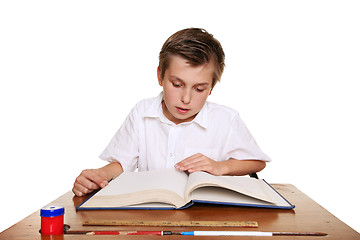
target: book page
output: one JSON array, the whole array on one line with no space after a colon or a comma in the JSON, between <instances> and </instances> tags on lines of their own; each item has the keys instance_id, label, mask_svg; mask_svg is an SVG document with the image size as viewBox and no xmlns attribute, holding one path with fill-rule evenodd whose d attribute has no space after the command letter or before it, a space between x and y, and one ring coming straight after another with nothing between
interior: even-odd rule
<instances>
[{"instance_id":1,"label":"book page","mask_svg":"<svg viewBox=\"0 0 360 240\"><path fill-rule=\"evenodd\" d=\"M224 188L218 187L202 187L195 190L190 194L190 198L196 201L212 203L224 203L231 204L252 205L273 205L273 204L256 198L250 197L247 195Z\"/></svg>"},{"instance_id":2,"label":"book page","mask_svg":"<svg viewBox=\"0 0 360 240\"><path fill-rule=\"evenodd\" d=\"M268 202L273 203L274 199L264 189L264 185L262 180L257 179L246 176L215 176L205 172L196 172L191 174L190 174L185 195L185 199L186 198L190 199L191 192L195 192L195 189L199 189L203 187L220 187L232 190L242 194Z\"/></svg>"},{"instance_id":3,"label":"book page","mask_svg":"<svg viewBox=\"0 0 360 240\"><path fill-rule=\"evenodd\" d=\"M187 174L174 168L170 169L158 170L153 171L133 172L125 172L109 183L106 187L102 189L86 202L84 203L82 207L121 207L139 204L141 203L162 202L175 205L176 207L180 207L185 204L184 197L185 188L188 178Z\"/></svg>"},{"instance_id":4,"label":"book page","mask_svg":"<svg viewBox=\"0 0 360 240\"><path fill-rule=\"evenodd\" d=\"M184 197L185 188L186 186L188 177L186 173L179 171L174 168L170 168L172 169L167 169L151 171L133 172L125 172L115 179L109 183L109 185L103 189L96 195L100 196L104 196L119 195L137 192L149 190L159 189L163 189L172 191L179 195L179 196Z\"/></svg>"}]
</instances>

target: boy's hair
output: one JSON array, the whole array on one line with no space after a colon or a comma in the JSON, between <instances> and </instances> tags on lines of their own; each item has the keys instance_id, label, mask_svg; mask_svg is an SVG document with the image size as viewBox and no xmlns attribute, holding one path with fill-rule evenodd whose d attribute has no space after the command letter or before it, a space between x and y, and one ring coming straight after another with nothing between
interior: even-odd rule
<instances>
[{"instance_id":1,"label":"boy's hair","mask_svg":"<svg viewBox=\"0 0 360 240\"><path fill-rule=\"evenodd\" d=\"M212 82L212 88L219 81L223 72L225 64L224 62L225 58L225 54L219 41L213 37L213 35L209 34L206 30L198 28L187 28L179 31L169 37L163 45L159 55L159 61L160 77L163 78L166 70L169 65L170 57L176 55L185 58L190 64L194 66L198 66L207 63L214 62L215 70Z\"/></svg>"}]
</instances>

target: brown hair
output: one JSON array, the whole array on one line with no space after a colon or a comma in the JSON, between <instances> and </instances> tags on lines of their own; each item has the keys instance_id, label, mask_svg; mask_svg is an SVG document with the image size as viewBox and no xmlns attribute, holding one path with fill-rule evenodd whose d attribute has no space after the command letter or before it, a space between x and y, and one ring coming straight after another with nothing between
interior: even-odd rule
<instances>
[{"instance_id":1,"label":"brown hair","mask_svg":"<svg viewBox=\"0 0 360 240\"><path fill-rule=\"evenodd\" d=\"M171 56L177 55L186 59L191 65L198 66L206 63L213 62L215 66L215 70L212 82L212 88L219 81L223 72L225 64L224 62L225 58L225 55L221 46L220 42L205 30L200 28L187 28L179 31L169 37L163 45L159 55L159 63L160 75L162 79L164 77L165 71L168 67Z\"/></svg>"}]
</instances>

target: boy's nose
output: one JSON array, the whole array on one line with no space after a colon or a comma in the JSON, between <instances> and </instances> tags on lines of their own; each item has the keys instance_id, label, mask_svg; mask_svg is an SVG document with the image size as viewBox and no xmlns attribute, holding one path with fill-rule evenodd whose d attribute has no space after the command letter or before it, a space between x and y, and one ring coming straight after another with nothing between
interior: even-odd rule
<instances>
[{"instance_id":1,"label":"boy's nose","mask_svg":"<svg viewBox=\"0 0 360 240\"><path fill-rule=\"evenodd\" d=\"M190 91L186 90L185 89L182 95L181 100L184 104L189 104L191 100L191 95Z\"/></svg>"}]
</instances>

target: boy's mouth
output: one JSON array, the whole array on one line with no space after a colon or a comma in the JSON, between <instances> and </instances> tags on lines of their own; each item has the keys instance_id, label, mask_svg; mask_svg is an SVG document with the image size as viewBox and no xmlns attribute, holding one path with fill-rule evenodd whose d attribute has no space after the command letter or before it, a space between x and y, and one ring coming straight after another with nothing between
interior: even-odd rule
<instances>
[{"instance_id":1,"label":"boy's mouth","mask_svg":"<svg viewBox=\"0 0 360 240\"><path fill-rule=\"evenodd\" d=\"M178 112L183 114L188 112L190 109L183 108L177 107L176 108Z\"/></svg>"}]
</instances>

